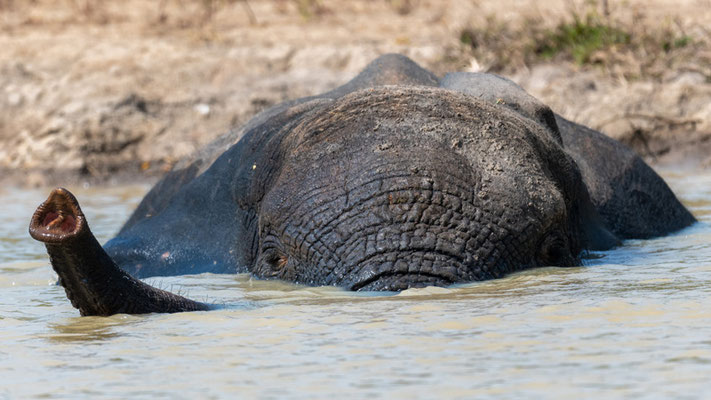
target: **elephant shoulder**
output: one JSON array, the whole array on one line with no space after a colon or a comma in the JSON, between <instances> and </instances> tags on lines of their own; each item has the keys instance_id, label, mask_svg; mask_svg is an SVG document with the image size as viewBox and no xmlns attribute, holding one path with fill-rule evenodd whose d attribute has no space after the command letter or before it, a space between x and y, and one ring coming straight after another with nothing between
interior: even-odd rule
<instances>
[{"instance_id":1,"label":"elephant shoulder","mask_svg":"<svg viewBox=\"0 0 711 400\"><path fill-rule=\"evenodd\" d=\"M597 131L575 123L556 115L556 121L559 128L565 149L577 163L593 203L608 228L620 238L646 238L663 235L683 228L695 222L694 218L678 199L660 176L629 148Z\"/></svg>"}]
</instances>

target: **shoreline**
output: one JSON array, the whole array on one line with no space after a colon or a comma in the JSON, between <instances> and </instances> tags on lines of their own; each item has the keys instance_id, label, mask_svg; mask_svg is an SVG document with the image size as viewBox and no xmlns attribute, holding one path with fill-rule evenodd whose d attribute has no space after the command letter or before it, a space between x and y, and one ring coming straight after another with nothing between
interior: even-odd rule
<instances>
[{"instance_id":1,"label":"shoreline","mask_svg":"<svg viewBox=\"0 0 711 400\"><path fill-rule=\"evenodd\" d=\"M0 131L0 182L22 186L54 186L72 183L155 182L164 172L229 130L241 126L260 111L282 101L322 93L348 81L376 56L389 52L402 53L440 77L453 71L492 72L512 79L564 117L599 130L633 148L655 168L711 169L711 49L705 24L711 12L694 1L650 0L633 0L606 10L589 8L591 1L557 0L543 4L528 0L522 5L513 0L471 2L463 0L435 1L322 1L252 0L249 12L241 2L225 2L205 15L204 2L168 0L155 4L131 0L124 6L87 0L83 9L74 2L18 1L0 11ZM612 28L640 35L639 42L614 44L588 53L589 60L581 64L563 50L549 60L531 51L531 36L550 42L551 33L578 16L604 16ZM611 28L590 23L589 28Z\"/></svg>"},{"instance_id":2,"label":"shoreline","mask_svg":"<svg viewBox=\"0 0 711 400\"><path fill-rule=\"evenodd\" d=\"M81 173L75 170L51 168L53 169L0 169L0 186L12 188L44 188L48 189L67 186L98 187L108 187L138 184L152 186L160 180L167 172L156 169L149 171L142 171L134 169L119 170L107 175L95 176ZM662 175L671 173L676 174L684 174L707 173L711 168L705 157L698 154L706 151L696 147L671 150L660 157L653 159L643 158L653 169ZM711 147L709 142L703 142Z\"/></svg>"}]
</instances>

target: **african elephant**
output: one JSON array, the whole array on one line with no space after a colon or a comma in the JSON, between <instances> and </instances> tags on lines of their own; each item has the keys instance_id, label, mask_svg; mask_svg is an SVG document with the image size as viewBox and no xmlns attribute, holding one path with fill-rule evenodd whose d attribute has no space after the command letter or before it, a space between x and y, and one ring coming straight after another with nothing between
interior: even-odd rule
<instances>
[{"instance_id":1,"label":"african elephant","mask_svg":"<svg viewBox=\"0 0 711 400\"><path fill-rule=\"evenodd\" d=\"M333 285L352 290L402 290L412 287L441 286L500 277L533 266L578 266L586 250L611 248L625 239L659 236L693 224L695 218L683 207L660 177L628 148L598 132L562 118L511 81L491 74L455 73L440 79L401 55L384 55L371 63L349 83L324 94L282 103L257 115L244 128L226 134L167 174L146 196L115 238L102 246L94 238L76 199L66 189L55 189L31 218L30 234L45 243L53 266L73 305L84 315L204 310L212 307L147 285L136 278L185 274L249 272L257 278L286 280L307 285Z\"/></svg>"}]
</instances>

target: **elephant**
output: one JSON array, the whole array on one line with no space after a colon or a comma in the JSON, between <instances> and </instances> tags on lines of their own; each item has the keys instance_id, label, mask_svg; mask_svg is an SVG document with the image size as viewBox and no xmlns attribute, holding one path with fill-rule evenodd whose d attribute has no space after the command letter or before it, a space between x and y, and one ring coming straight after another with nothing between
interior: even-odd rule
<instances>
[{"instance_id":1,"label":"elephant","mask_svg":"<svg viewBox=\"0 0 711 400\"><path fill-rule=\"evenodd\" d=\"M486 73L451 73L440 79L403 55L389 54L377 58L350 82L324 94L288 101L261 112L239 130L230 131L172 169L147 194L117 235L102 247L93 236L77 200L68 190L57 187L31 217L30 235L45 243L52 265L73 306L83 315L101 315L206 310L216 307L152 287L139 278L206 273L249 273L260 279L278 279L311 286L330 285L356 291L399 291L414 287L441 286L498 278L523 269L545 266L578 266L588 251L610 249L631 238L648 238L668 234L696 222L691 213L681 204L663 180L630 149L599 132L563 118L509 79Z\"/></svg>"}]
</instances>

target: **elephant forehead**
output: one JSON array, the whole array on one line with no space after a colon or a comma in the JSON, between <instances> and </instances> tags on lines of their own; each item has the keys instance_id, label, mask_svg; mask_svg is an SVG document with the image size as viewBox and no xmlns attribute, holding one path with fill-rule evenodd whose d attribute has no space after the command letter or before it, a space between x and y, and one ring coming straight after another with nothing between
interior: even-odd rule
<instances>
[{"instance_id":1,"label":"elephant forehead","mask_svg":"<svg viewBox=\"0 0 711 400\"><path fill-rule=\"evenodd\" d=\"M338 158L325 158L307 168L303 164L295 163L283 169L273 188L267 193L262 205L262 210L289 219L294 215L308 216L314 214L338 213L343 209L352 209L359 204L380 198L379 202L396 208L400 204L421 203L440 199L439 203L445 208L460 209L462 201L475 208L506 209L509 214L535 217L540 220L546 215L563 212L565 206L562 194L541 168L530 168L521 174L522 165L503 161L474 160L452 151L445 153L436 149L426 152L400 152L393 148L392 152L355 151ZM496 153L490 153L490 157L498 157Z\"/></svg>"},{"instance_id":2,"label":"elephant forehead","mask_svg":"<svg viewBox=\"0 0 711 400\"><path fill-rule=\"evenodd\" d=\"M356 156L369 158L367 154L393 158L421 152L428 153L430 158L447 157L449 153L460 154L479 169L488 170L518 169L533 174L544 164L549 153L563 153L560 145L553 141L541 125L506 108L455 92L438 88L416 87L385 87L356 92L337 101L302 121L289 134L286 165L297 163L312 168L327 162L354 162Z\"/></svg>"},{"instance_id":3,"label":"elephant forehead","mask_svg":"<svg viewBox=\"0 0 711 400\"><path fill-rule=\"evenodd\" d=\"M537 126L510 113L466 97L441 90L398 90L370 91L352 97L348 104L338 104L295 128L292 147L284 159L275 183L265 198L262 209L287 219L291 214L310 215L315 209L327 213L350 207L348 203L399 192L409 192L415 195L445 188L454 195L469 199L470 205L509 209L509 213L539 217L564 212L563 196L548 175L545 154L556 149L551 143L542 141L535 131ZM370 103L379 102L380 106L372 109Z\"/></svg>"},{"instance_id":4,"label":"elephant forehead","mask_svg":"<svg viewBox=\"0 0 711 400\"><path fill-rule=\"evenodd\" d=\"M384 168L401 172L434 169L445 171L456 169L464 171L472 183L481 181L485 186L494 186L512 189L517 185L520 190L545 188L552 184L548 178L547 156L563 151L539 125L508 110L470 97L442 89L388 87L354 93L307 119L292 130L280 172L282 182L298 181L309 186L331 181L343 185L343 180L366 179Z\"/></svg>"}]
</instances>

